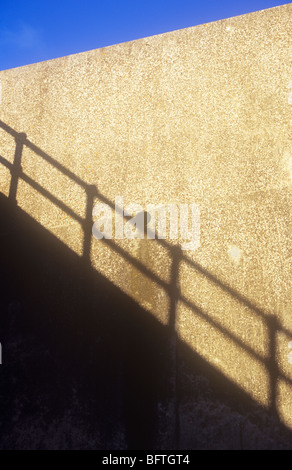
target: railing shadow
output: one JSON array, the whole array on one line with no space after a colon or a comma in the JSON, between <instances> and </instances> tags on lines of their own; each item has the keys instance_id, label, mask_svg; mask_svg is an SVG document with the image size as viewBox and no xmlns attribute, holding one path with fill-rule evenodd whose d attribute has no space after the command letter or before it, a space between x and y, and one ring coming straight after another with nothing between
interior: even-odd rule
<instances>
[{"instance_id":1,"label":"railing shadow","mask_svg":"<svg viewBox=\"0 0 292 470\"><path fill-rule=\"evenodd\" d=\"M144 335L137 335L137 327L132 334L125 330L125 325L118 321L119 328L123 335L116 332L109 343L114 352L106 348L103 352L107 359L107 367L101 366L99 377L108 375L108 365L112 360L112 367L119 369L118 360L121 351L128 356L125 362L128 366L125 375L131 375L123 381L127 384L123 398L126 405L126 418L129 422L128 429L131 429L129 441L130 448L138 448L141 444L141 434L136 441L134 429L140 419L144 419L144 445L149 448L153 440L151 436L153 427L157 426L156 415L153 410L153 403L159 401L157 393L159 386L159 371L157 370L159 351L156 344L152 351L147 339L145 346L145 330L151 335L153 330L157 332L158 343L162 339L169 363L166 367L171 378L167 379L168 397L171 402L171 408L173 432L171 448L179 450L181 439L179 409L180 391L178 363L180 351L186 346L179 345L177 326L177 306L180 301L197 316L203 319L264 366L269 380L269 413L279 420L277 409L277 382L279 378L291 385L292 381L280 371L276 361L276 337L279 330L291 337L291 333L283 328L272 313L264 311L240 293L222 281L216 276L186 256L180 248L169 244L166 240L157 240L168 252L171 259L170 282L165 281L132 255L124 250L112 240L103 239L103 243L163 289L169 298L168 328L154 326L154 320L145 319L145 314L141 312L143 318ZM80 224L83 232L83 245L82 256L78 265L93 290L97 274L93 274L90 257L92 240L92 211L96 201L103 202L115 210L115 204L99 192L98 188L87 184L76 175L30 141L24 133L19 133L0 120L0 128L15 138L15 151L13 164L0 155L0 163L10 171L11 179L8 199L12 205L17 206L17 196L19 180L23 181ZM267 329L269 345L267 355L263 356L246 343L234 332L229 331L207 312L179 291L179 274L182 263L188 265L227 295L252 311L254 316L262 320ZM86 194L85 216L82 217L76 213L64 202L44 188L22 170L22 154L25 146L84 190ZM112 335L113 324L100 312L109 310L105 307L107 300L103 297L99 310L98 326L106 335ZM141 403L135 398L148 384L148 400L146 414L139 409ZM133 302L129 301L126 308L131 319L135 323L133 311L140 308ZM92 306L88 306L84 291L80 296L84 301L84 308L79 304L79 309L92 311ZM117 299L113 304L117 310L119 301L125 306L124 294L118 294L116 290ZM80 325L80 319L75 318L77 329L73 328L69 331L76 339L76 331L85 327ZM110 295L109 284L99 277L98 282L105 286L104 295ZM119 381L116 377L105 381L119 389ZM140 351L139 360L131 357L134 350ZM106 394L111 395L112 391L105 389L103 400L107 401ZM131 321L126 320L127 328L131 330ZM91 370L87 371L86 378L95 373ZM72 285L77 285L79 281L75 280ZM83 281L83 290L88 291L85 286ZM128 341L131 346L127 346L124 341ZM59 325L60 319L55 319ZM147 413L149 420L145 419ZM72 272L77 275L72 267ZM90 272L90 277L85 273Z\"/></svg>"}]
</instances>

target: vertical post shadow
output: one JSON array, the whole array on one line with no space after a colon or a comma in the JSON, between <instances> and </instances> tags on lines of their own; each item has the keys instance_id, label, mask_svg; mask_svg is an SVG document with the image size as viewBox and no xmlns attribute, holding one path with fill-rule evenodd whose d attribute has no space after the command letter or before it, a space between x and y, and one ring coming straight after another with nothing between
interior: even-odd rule
<instances>
[{"instance_id":1,"label":"vertical post shadow","mask_svg":"<svg viewBox=\"0 0 292 470\"><path fill-rule=\"evenodd\" d=\"M171 378L172 376L173 402L173 449L180 449L180 434L179 411L179 401L178 366L178 356L177 343L178 339L177 324L177 304L180 296L179 277L179 269L182 258L182 251L180 246L174 246L171 250L172 261L171 270L171 277L169 287L169 326L168 324L171 344L170 351L172 356L171 361L172 369Z\"/></svg>"},{"instance_id":2,"label":"vertical post shadow","mask_svg":"<svg viewBox=\"0 0 292 470\"><path fill-rule=\"evenodd\" d=\"M87 198L86 203L86 209L85 218L82 225L84 237L83 244L83 258L87 265L91 265L90 254L91 247L92 231L92 215L94 200L98 193L97 189L95 185L87 185L86 190L86 194Z\"/></svg>"},{"instance_id":3,"label":"vertical post shadow","mask_svg":"<svg viewBox=\"0 0 292 470\"><path fill-rule=\"evenodd\" d=\"M267 371L269 379L269 407L272 414L279 418L277 407L277 382L279 374L276 358L277 351L276 350L276 337L278 329L278 323L277 318L273 315L269 315L266 319L267 329L268 327L269 346L268 357L266 363Z\"/></svg>"},{"instance_id":4,"label":"vertical post shadow","mask_svg":"<svg viewBox=\"0 0 292 470\"><path fill-rule=\"evenodd\" d=\"M11 180L9 194L9 198L17 203L17 199L16 199L18 183L20 177L22 173L22 168L21 163L23 148L27 137L25 133L20 133L13 136L15 137L16 145L15 150L14 161L10 171L11 171Z\"/></svg>"}]
</instances>

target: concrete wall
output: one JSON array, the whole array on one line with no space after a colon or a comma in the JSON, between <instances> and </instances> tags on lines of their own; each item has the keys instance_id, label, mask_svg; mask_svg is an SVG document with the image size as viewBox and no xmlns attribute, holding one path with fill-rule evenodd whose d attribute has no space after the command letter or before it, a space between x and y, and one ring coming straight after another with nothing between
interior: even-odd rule
<instances>
[{"instance_id":1,"label":"concrete wall","mask_svg":"<svg viewBox=\"0 0 292 470\"><path fill-rule=\"evenodd\" d=\"M176 367L176 341L182 342L264 408L276 412L285 426L292 427L292 367L288 360L289 346L292 337L291 282L291 200L292 176L291 126L292 120L292 80L291 57L292 7L291 4L271 9L19 68L0 72L1 89L0 156L0 190L10 200L16 200L19 207L122 291L133 299L162 325L169 327L174 341L170 359ZM109 204L114 210L115 196L122 196L124 205L138 202L145 211L148 204L199 204L201 216L201 247L192 251L177 250L182 240L118 239L98 240L92 236L92 209L97 202Z\"/></svg>"}]
</instances>

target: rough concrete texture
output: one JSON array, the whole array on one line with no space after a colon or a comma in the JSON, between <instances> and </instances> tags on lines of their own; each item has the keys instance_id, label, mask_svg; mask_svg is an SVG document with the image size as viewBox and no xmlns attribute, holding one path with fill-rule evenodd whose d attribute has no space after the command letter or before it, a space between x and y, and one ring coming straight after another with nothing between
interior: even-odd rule
<instances>
[{"instance_id":1,"label":"rough concrete texture","mask_svg":"<svg viewBox=\"0 0 292 470\"><path fill-rule=\"evenodd\" d=\"M291 50L292 4L250 14L1 72L0 187L5 203L18 206L19 217L31 216L29 221L70 252L76 261L108 281L113 290L108 296L123 295L145 316L148 346L153 344L153 362L161 354L162 365L147 396L156 403L156 414L149 426L156 426L156 446L190 448L260 447L282 446L267 435L274 428L272 416L286 429L292 429L292 367L288 360L289 344L292 338L291 282L292 90ZM147 204L199 204L201 216L201 246L192 252L176 249L182 240L136 239L98 240L92 236L92 209L99 201L114 207L116 196L122 196L124 205L137 202L146 212ZM76 300L75 286L82 285L75 278L70 295L70 269L64 266L64 278L58 271L58 283L68 286L56 294L58 286L42 285L40 305L50 306L52 295L62 296L59 307L47 307L47 323L66 322ZM116 415L116 437L98 439L94 432L85 438L89 447L122 447L142 445L127 439L127 430L138 423ZM58 417L48 425L54 435L62 434L63 439L44 437L45 447L84 447L82 426L87 426L86 413L79 422L69 424L76 434L71 445L64 439ZM247 411L237 411L216 396L221 381L226 394L234 388L263 413L262 424L253 424L260 413L254 410L250 422ZM142 366L149 365L149 381L152 377L147 354L140 365L121 360L131 371L131 379L126 379L128 371L120 365L118 351L113 366L119 372L110 384L120 389L120 381L131 385ZM128 338L118 307L102 336L112 346L120 341L117 328ZM11 241L14 272L19 269L22 287L26 274L34 269L34 281L46 276L45 269L20 266ZM30 303L38 294L32 290L28 295L21 286L18 301L12 291L9 302ZM138 350L141 332L137 326L131 337L131 356ZM88 331L95 328L82 308L82 301L74 313L84 318ZM100 315L111 308L87 303L83 304ZM185 356L195 356L201 372L195 373ZM37 426L36 419L50 420L36 412L33 424L27 411L28 426ZM22 243L23 232L21 228L14 236L15 244ZM30 252L22 253L23 263L30 263ZM165 331L165 343L160 344L158 330ZM120 396L122 404L113 399L118 411L125 408ZM12 441L17 433L11 424L10 434ZM17 361L12 352L10 359L17 368ZM167 389L161 392L159 376ZM124 414L129 417L137 411L133 410ZM209 370L213 379L204 378ZM47 408L55 406L48 400Z\"/></svg>"}]
</instances>

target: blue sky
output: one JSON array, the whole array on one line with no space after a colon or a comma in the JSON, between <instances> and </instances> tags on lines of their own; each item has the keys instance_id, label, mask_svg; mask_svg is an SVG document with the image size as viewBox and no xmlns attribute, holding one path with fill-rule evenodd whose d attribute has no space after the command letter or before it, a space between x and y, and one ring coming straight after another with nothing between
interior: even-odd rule
<instances>
[{"instance_id":1,"label":"blue sky","mask_svg":"<svg viewBox=\"0 0 292 470\"><path fill-rule=\"evenodd\" d=\"M11 68L106 46L196 25L289 3L288 1L264 0L149 0L0 0L0 70Z\"/></svg>"}]
</instances>

